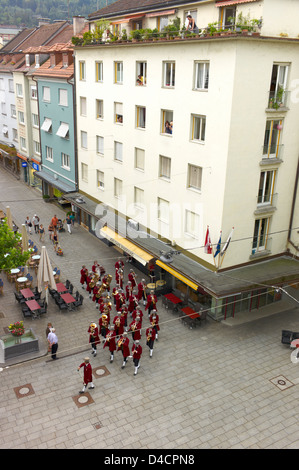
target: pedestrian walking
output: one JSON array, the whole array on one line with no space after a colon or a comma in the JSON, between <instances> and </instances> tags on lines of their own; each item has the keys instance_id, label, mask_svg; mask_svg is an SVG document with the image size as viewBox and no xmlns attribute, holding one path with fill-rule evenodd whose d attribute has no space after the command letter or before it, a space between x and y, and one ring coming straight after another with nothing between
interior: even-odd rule
<instances>
[{"instance_id":1,"label":"pedestrian walking","mask_svg":"<svg viewBox=\"0 0 299 470\"><path fill-rule=\"evenodd\" d=\"M52 328L52 330L48 335L48 342L51 349L51 356L53 360L55 360L57 359L56 355L58 348L58 339L57 337L55 328Z\"/></svg>"},{"instance_id":2,"label":"pedestrian walking","mask_svg":"<svg viewBox=\"0 0 299 470\"><path fill-rule=\"evenodd\" d=\"M99 337L99 333L97 325L93 322L94 323L91 323L88 330L89 336L89 342L91 345L92 349L92 353L95 358L97 354L97 344L100 344L101 341Z\"/></svg>"},{"instance_id":3,"label":"pedestrian walking","mask_svg":"<svg viewBox=\"0 0 299 470\"><path fill-rule=\"evenodd\" d=\"M72 226L72 221L69 215L67 215L66 220L67 228L69 233L71 234L72 232L71 228Z\"/></svg>"},{"instance_id":4,"label":"pedestrian walking","mask_svg":"<svg viewBox=\"0 0 299 470\"><path fill-rule=\"evenodd\" d=\"M54 245L54 249L55 253L57 251L58 243L59 243L58 238L58 234L55 228L54 231L52 233L52 240Z\"/></svg>"},{"instance_id":5,"label":"pedestrian walking","mask_svg":"<svg viewBox=\"0 0 299 470\"><path fill-rule=\"evenodd\" d=\"M72 224L73 228L75 224L75 214L73 213L71 213L69 217L70 217Z\"/></svg>"},{"instance_id":6,"label":"pedestrian walking","mask_svg":"<svg viewBox=\"0 0 299 470\"><path fill-rule=\"evenodd\" d=\"M154 328L152 327L148 327L146 331L146 345L149 347L150 351L150 358L152 358L154 345L154 341L156 336L156 332Z\"/></svg>"},{"instance_id":7,"label":"pedestrian walking","mask_svg":"<svg viewBox=\"0 0 299 470\"><path fill-rule=\"evenodd\" d=\"M132 350L133 362L135 367L134 376L136 376L139 368L140 366L140 361L142 353L142 347L140 344L139 340L136 340L132 348Z\"/></svg>"},{"instance_id":8,"label":"pedestrian walking","mask_svg":"<svg viewBox=\"0 0 299 470\"><path fill-rule=\"evenodd\" d=\"M80 365L77 370L79 371L82 366L84 368L83 383L83 389L79 391L80 394L84 393L86 388L88 384L91 385L87 388L92 389L94 389L95 388L93 383L92 380L92 369L89 358L87 356L85 359L84 357L84 362L80 364Z\"/></svg>"},{"instance_id":9,"label":"pedestrian walking","mask_svg":"<svg viewBox=\"0 0 299 470\"><path fill-rule=\"evenodd\" d=\"M123 363L121 369L125 369L124 368L127 362L127 360L130 355L129 343L129 339L126 332L124 332L122 336L119 339L117 343L117 351L121 350L122 351L123 359Z\"/></svg>"},{"instance_id":10,"label":"pedestrian walking","mask_svg":"<svg viewBox=\"0 0 299 470\"><path fill-rule=\"evenodd\" d=\"M32 223L29 217L30 216L27 216L25 221L26 229L27 227L27 231L31 236L32 232Z\"/></svg>"},{"instance_id":11,"label":"pedestrian walking","mask_svg":"<svg viewBox=\"0 0 299 470\"><path fill-rule=\"evenodd\" d=\"M36 215L38 214L34 214L34 217L33 215L32 221L35 233L37 234L39 231L39 224L40 220L38 216Z\"/></svg>"},{"instance_id":12,"label":"pedestrian walking","mask_svg":"<svg viewBox=\"0 0 299 470\"><path fill-rule=\"evenodd\" d=\"M45 230L42 224L40 224L39 229L39 237L40 241L44 242L45 232Z\"/></svg>"},{"instance_id":13,"label":"pedestrian walking","mask_svg":"<svg viewBox=\"0 0 299 470\"><path fill-rule=\"evenodd\" d=\"M58 220L57 216L55 215L54 215L51 220L51 224L55 230L57 228Z\"/></svg>"}]
</instances>

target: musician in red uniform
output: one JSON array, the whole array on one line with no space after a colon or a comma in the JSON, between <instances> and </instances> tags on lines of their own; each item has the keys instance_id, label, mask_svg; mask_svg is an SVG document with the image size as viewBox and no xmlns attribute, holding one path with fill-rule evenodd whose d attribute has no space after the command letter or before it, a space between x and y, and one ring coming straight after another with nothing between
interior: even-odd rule
<instances>
[{"instance_id":1,"label":"musician in red uniform","mask_svg":"<svg viewBox=\"0 0 299 470\"><path fill-rule=\"evenodd\" d=\"M128 311L131 315L134 310L135 310L138 305L138 300L134 290L131 295L130 295L128 300L129 302L128 307Z\"/></svg>"},{"instance_id":2,"label":"musician in red uniform","mask_svg":"<svg viewBox=\"0 0 299 470\"><path fill-rule=\"evenodd\" d=\"M107 346L109 347L110 355L110 363L112 363L114 358L114 352L116 349L116 334L114 329L114 325L109 326L109 330L106 335L105 342L103 348L103 349Z\"/></svg>"},{"instance_id":3,"label":"musician in red uniform","mask_svg":"<svg viewBox=\"0 0 299 470\"><path fill-rule=\"evenodd\" d=\"M101 335L105 338L108 331L108 316L106 314L102 314L101 318L99 320L99 326Z\"/></svg>"},{"instance_id":4,"label":"musician in red uniform","mask_svg":"<svg viewBox=\"0 0 299 470\"><path fill-rule=\"evenodd\" d=\"M133 341L140 340L141 338L141 324L140 319L137 315L136 319L131 322L129 326L129 330L127 330L132 332L132 337Z\"/></svg>"},{"instance_id":5,"label":"musician in red uniform","mask_svg":"<svg viewBox=\"0 0 299 470\"><path fill-rule=\"evenodd\" d=\"M89 294L89 298L91 298L92 294L91 295L92 290L92 286L91 288L90 284L92 280L92 272L88 273L88 274L86 278L86 283L87 285L86 290Z\"/></svg>"},{"instance_id":6,"label":"musician in red uniform","mask_svg":"<svg viewBox=\"0 0 299 470\"><path fill-rule=\"evenodd\" d=\"M146 333L146 345L149 347L150 351L150 358L152 358L153 351L154 345L154 343L156 335L155 329L151 326L152 327L147 328Z\"/></svg>"},{"instance_id":7,"label":"musician in red uniform","mask_svg":"<svg viewBox=\"0 0 299 470\"><path fill-rule=\"evenodd\" d=\"M121 312L117 312L117 314L114 318L113 321L115 333L116 336L121 336L124 332L124 319L121 315Z\"/></svg>"},{"instance_id":8,"label":"musician in red uniform","mask_svg":"<svg viewBox=\"0 0 299 470\"><path fill-rule=\"evenodd\" d=\"M137 295L139 302L142 298L143 300L143 304L146 305L146 287L147 289L146 283L144 279L142 279L141 282L138 283L138 295Z\"/></svg>"},{"instance_id":9,"label":"musician in red uniform","mask_svg":"<svg viewBox=\"0 0 299 470\"><path fill-rule=\"evenodd\" d=\"M147 297L147 303L145 307L145 310L148 310L148 316L150 316L150 314L153 309L156 310L157 310L157 296L155 295L153 290L151 290L149 295Z\"/></svg>"},{"instance_id":10,"label":"musician in red uniform","mask_svg":"<svg viewBox=\"0 0 299 470\"><path fill-rule=\"evenodd\" d=\"M88 281L86 280L88 273L88 271L84 264L80 272L80 282L82 285L83 290L84 288L84 284Z\"/></svg>"},{"instance_id":11,"label":"musician in red uniform","mask_svg":"<svg viewBox=\"0 0 299 470\"><path fill-rule=\"evenodd\" d=\"M123 271L120 267L118 270L117 268L115 275L117 287L118 285L122 290L123 288Z\"/></svg>"},{"instance_id":12,"label":"musician in red uniform","mask_svg":"<svg viewBox=\"0 0 299 470\"><path fill-rule=\"evenodd\" d=\"M130 271L128 275L128 279L131 283L132 284L132 288L135 288L136 284L137 284L136 279L136 274L133 269L130 269Z\"/></svg>"},{"instance_id":13,"label":"musician in red uniform","mask_svg":"<svg viewBox=\"0 0 299 470\"><path fill-rule=\"evenodd\" d=\"M128 281L128 283L125 289L126 291L126 300L128 301L130 296L132 295L133 289L131 281Z\"/></svg>"},{"instance_id":14,"label":"musician in red uniform","mask_svg":"<svg viewBox=\"0 0 299 470\"><path fill-rule=\"evenodd\" d=\"M122 307L125 303L126 299L125 300L125 296L122 290L120 288L117 293L115 295L115 302L116 310L119 311L120 311Z\"/></svg>"},{"instance_id":15,"label":"musician in red uniform","mask_svg":"<svg viewBox=\"0 0 299 470\"><path fill-rule=\"evenodd\" d=\"M159 316L156 312L156 310L152 310L150 317L150 322L153 328L155 329L156 335L155 339L158 340L158 331L160 330L159 321Z\"/></svg>"},{"instance_id":16,"label":"musician in red uniform","mask_svg":"<svg viewBox=\"0 0 299 470\"><path fill-rule=\"evenodd\" d=\"M140 366L140 361L142 353L142 348L140 344L139 340L136 340L134 346L133 344L132 350L133 362L135 367L134 376L138 375L137 374L137 372Z\"/></svg>"},{"instance_id":17,"label":"musician in red uniform","mask_svg":"<svg viewBox=\"0 0 299 470\"><path fill-rule=\"evenodd\" d=\"M119 339L117 343L117 351L121 350L123 355L123 363L121 369L124 369L125 366L128 358L130 356L129 339L126 332L124 332L122 336Z\"/></svg>"},{"instance_id":18,"label":"musician in red uniform","mask_svg":"<svg viewBox=\"0 0 299 470\"><path fill-rule=\"evenodd\" d=\"M79 391L80 394L84 393L86 388L88 384L90 384L89 389L93 389L95 388L92 381L92 368L88 357L87 357L83 360L85 361L81 364L80 365L77 370L79 371L81 367L84 367L83 390Z\"/></svg>"},{"instance_id":19,"label":"musician in red uniform","mask_svg":"<svg viewBox=\"0 0 299 470\"><path fill-rule=\"evenodd\" d=\"M116 263L115 264L115 268L116 270L120 268L123 270L124 270L124 263L120 257L119 257Z\"/></svg>"},{"instance_id":20,"label":"musician in red uniform","mask_svg":"<svg viewBox=\"0 0 299 470\"><path fill-rule=\"evenodd\" d=\"M92 266L92 272L96 274L99 274L98 269L99 265L97 261L95 260L93 265Z\"/></svg>"},{"instance_id":21,"label":"musician in red uniform","mask_svg":"<svg viewBox=\"0 0 299 470\"><path fill-rule=\"evenodd\" d=\"M142 324L143 317L143 313L140 307L138 305L134 311L133 311L132 315L132 319L135 320L137 316L139 316L141 324Z\"/></svg>"},{"instance_id":22,"label":"musician in red uniform","mask_svg":"<svg viewBox=\"0 0 299 470\"><path fill-rule=\"evenodd\" d=\"M88 330L89 336L89 343L91 344L92 350L92 354L93 354L95 358L97 354L97 344L100 344L99 331L97 326L95 323L91 323Z\"/></svg>"},{"instance_id":23,"label":"musician in red uniform","mask_svg":"<svg viewBox=\"0 0 299 470\"><path fill-rule=\"evenodd\" d=\"M124 320L124 326L126 330L127 328L127 322L128 310L126 305L124 303L121 308L121 316Z\"/></svg>"}]
</instances>

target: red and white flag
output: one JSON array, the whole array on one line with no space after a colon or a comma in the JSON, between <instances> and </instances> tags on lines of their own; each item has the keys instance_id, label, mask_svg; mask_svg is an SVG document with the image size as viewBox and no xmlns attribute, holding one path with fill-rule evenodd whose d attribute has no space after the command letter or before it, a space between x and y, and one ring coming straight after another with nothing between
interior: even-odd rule
<instances>
[{"instance_id":1,"label":"red and white flag","mask_svg":"<svg viewBox=\"0 0 299 470\"><path fill-rule=\"evenodd\" d=\"M205 240L205 244L204 249L205 253L210 254L212 254L212 247L210 235L209 228L209 226L207 226L207 230Z\"/></svg>"}]
</instances>

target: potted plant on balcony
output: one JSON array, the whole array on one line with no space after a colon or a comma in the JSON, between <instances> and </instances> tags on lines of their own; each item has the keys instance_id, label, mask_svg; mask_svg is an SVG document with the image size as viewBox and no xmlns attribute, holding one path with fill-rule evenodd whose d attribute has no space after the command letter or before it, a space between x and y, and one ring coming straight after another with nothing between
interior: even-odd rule
<instances>
[{"instance_id":1,"label":"potted plant on balcony","mask_svg":"<svg viewBox=\"0 0 299 470\"><path fill-rule=\"evenodd\" d=\"M141 41L142 37L142 31L139 29L135 29L137 30L132 30L130 34L130 38L132 41L133 42L137 42Z\"/></svg>"},{"instance_id":2,"label":"potted plant on balcony","mask_svg":"<svg viewBox=\"0 0 299 470\"><path fill-rule=\"evenodd\" d=\"M147 29L144 29L143 39L147 41L152 41L153 39L153 30L149 28L145 28Z\"/></svg>"},{"instance_id":3,"label":"potted plant on balcony","mask_svg":"<svg viewBox=\"0 0 299 470\"><path fill-rule=\"evenodd\" d=\"M125 28L123 29L122 30L122 37L121 35L122 41L126 42L128 39L127 33Z\"/></svg>"},{"instance_id":4,"label":"potted plant on balcony","mask_svg":"<svg viewBox=\"0 0 299 470\"><path fill-rule=\"evenodd\" d=\"M212 22L214 23L210 23L209 22L208 27L207 29L209 36L213 36L216 35L217 31L218 22Z\"/></svg>"},{"instance_id":5,"label":"potted plant on balcony","mask_svg":"<svg viewBox=\"0 0 299 470\"><path fill-rule=\"evenodd\" d=\"M159 34L159 32L157 28L154 28L152 31L152 37L154 41L158 40Z\"/></svg>"}]
</instances>

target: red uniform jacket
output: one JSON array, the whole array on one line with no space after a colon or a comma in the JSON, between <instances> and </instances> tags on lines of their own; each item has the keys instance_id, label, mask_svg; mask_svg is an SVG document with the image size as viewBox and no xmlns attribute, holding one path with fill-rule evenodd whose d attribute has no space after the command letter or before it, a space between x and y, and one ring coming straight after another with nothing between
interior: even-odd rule
<instances>
[{"instance_id":1,"label":"red uniform jacket","mask_svg":"<svg viewBox=\"0 0 299 470\"><path fill-rule=\"evenodd\" d=\"M145 307L145 311L146 310L148 309L151 304L152 306L156 311L157 309L157 305L156 307L157 301L157 296L154 294L149 294L147 297L147 303Z\"/></svg>"},{"instance_id":2,"label":"red uniform jacket","mask_svg":"<svg viewBox=\"0 0 299 470\"><path fill-rule=\"evenodd\" d=\"M89 339L90 344L92 341L92 336L93 336L95 344L99 344L100 342L98 327L94 328L94 331L92 335L91 331L91 327L89 327L88 332L90 334Z\"/></svg>"},{"instance_id":3,"label":"red uniform jacket","mask_svg":"<svg viewBox=\"0 0 299 470\"><path fill-rule=\"evenodd\" d=\"M134 320L129 326L129 331L133 331L132 332L134 335L134 341L136 340L140 340L141 338L141 324L140 322L136 323ZM135 330L134 328L135 325Z\"/></svg>"},{"instance_id":4,"label":"red uniform jacket","mask_svg":"<svg viewBox=\"0 0 299 470\"><path fill-rule=\"evenodd\" d=\"M153 340L154 341L156 336L156 332L154 328L150 327L146 330L146 335L147 343L149 340Z\"/></svg>"},{"instance_id":5,"label":"red uniform jacket","mask_svg":"<svg viewBox=\"0 0 299 470\"><path fill-rule=\"evenodd\" d=\"M128 275L128 279L132 284L133 289L136 285L135 277L134 277L135 275L133 273L129 273Z\"/></svg>"},{"instance_id":6,"label":"red uniform jacket","mask_svg":"<svg viewBox=\"0 0 299 470\"><path fill-rule=\"evenodd\" d=\"M134 295L130 295L128 300L129 300L128 310L131 314L132 313L134 309L135 310L138 305L138 300L136 296Z\"/></svg>"},{"instance_id":7,"label":"red uniform jacket","mask_svg":"<svg viewBox=\"0 0 299 470\"><path fill-rule=\"evenodd\" d=\"M143 315L143 311L142 313L141 309L135 309L132 314L132 317L134 321L138 315L140 317L140 321L142 324Z\"/></svg>"},{"instance_id":8,"label":"red uniform jacket","mask_svg":"<svg viewBox=\"0 0 299 470\"><path fill-rule=\"evenodd\" d=\"M127 357L130 355L129 342L129 338L127 338L121 337L118 342L117 345L117 351L122 350L123 356L124 357L126 358ZM121 345L120 342L123 338L124 340L124 341Z\"/></svg>"},{"instance_id":9,"label":"red uniform jacket","mask_svg":"<svg viewBox=\"0 0 299 470\"><path fill-rule=\"evenodd\" d=\"M116 270L120 268L122 268L123 270L124 266L124 262L122 260L118 260L115 264L115 268Z\"/></svg>"},{"instance_id":10,"label":"red uniform jacket","mask_svg":"<svg viewBox=\"0 0 299 470\"><path fill-rule=\"evenodd\" d=\"M107 346L109 347L109 351L112 352L116 350L116 343L115 338L116 334L115 331L109 331L106 335L105 339L105 343L104 344L103 349Z\"/></svg>"},{"instance_id":11,"label":"red uniform jacket","mask_svg":"<svg viewBox=\"0 0 299 470\"><path fill-rule=\"evenodd\" d=\"M144 288L146 288L146 284L143 284L141 281L138 285L138 296L137 294L138 300L141 300L143 297L143 291L145 294Z\"/></svg>"},{"instance_id":12,"label":"red uniform jacket","mask_svg":"<svg viewBox=\"0 0 299 470\"><path fill-rule=\"evenodd\" d=\"M86 278L88 273L88 270L86 269L81 269L80 274L81 275L80 279L80 283L83 284L86 282Z\"/></svg>"},{"instance_id":13,"label":"red uniform jacket","mask_svg":"<svg viewBox=\"0 0 299 470\"><path fill-rule=\"evenodd\" d=\"M132 295L133 287L132 285L127 285L125 291L126 289L126 300L128 301L130 296Z\"/></svg>"},{"instance_id":14,"label":"red uniform jacket","mask_svg":"<svg viewBox=\"0 0 299 470\"><path fill-rule=\"evenodd\" d=\"M115 316L115 317L113 321L114 326L115 324L115 334L118 336L123 334L124 330L124 318L119 315ZM119 326L117 325L118 321L119 319Z\"/></svg>"},{"instance_id":15,"label":"red uniform jacket","mask_svg":"<svg viewBox=\"0 0 299 470\"><path fill-rule=\"evenodd\" d=\"M78 367L84 367L84 383L85 385L91 382L92 382L92 368L90 363L83 363Z\"/></svg>"},{"instance_id":16,"label":"red uniform jacket","mask_svg":"<svg viewBox=\"0 0 299 470\"><path fill-rule=\"evenodd\" d=\"M142 348L140 344L139 345L135 345L135 343L132 348L132 351L133 359L136 359L140 360L142 352Z\"/></svg>"},{"instance_id":17,"label":"red uniform jacket","mask_svg":"<svg viewBox=\"0 0 299 470\"><path fill-rule=\"evenodd\" d=\"M159 323L158 325L159 321L159 317L158 314L151 314L150 317L150 322L152 325L153 326L156 326L158 332L160 330ZM153 325L153 322L155 322L155 324ZM156 317L155 319L153 318Z\"/></svg>"},{"instance_id":18,"label":"red uniform jacket","mask_svg":"<svg viewBox=\"0 0 299 470\"><path fill-rule=\"evenodd\" d=\"M87 286L86 290L90 293L91 293L91 288L89 286L90 281L91 283L91 278L88 274L86 277L86 282Z\"/></svg>"}]
</instances>

